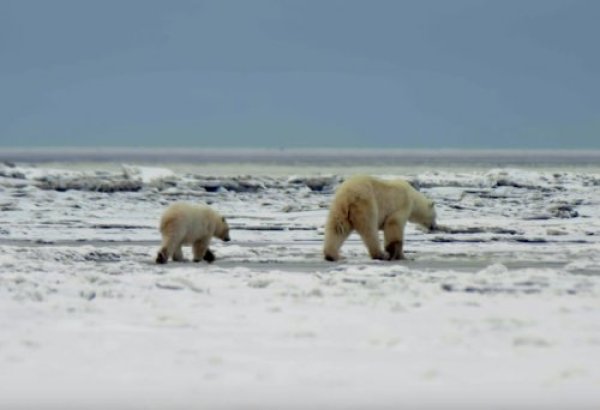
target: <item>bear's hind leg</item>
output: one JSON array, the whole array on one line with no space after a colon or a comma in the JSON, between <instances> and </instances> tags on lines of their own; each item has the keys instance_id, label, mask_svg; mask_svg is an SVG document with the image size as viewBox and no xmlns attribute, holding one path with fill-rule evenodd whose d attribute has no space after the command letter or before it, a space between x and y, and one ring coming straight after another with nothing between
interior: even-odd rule
<instances>
[{"instance_id":1,"label":"bear's hind leg","mask_svg":"<svg viewBox=\"0 0 600 410\"><path fill-rule=\"evenodd\" d=\"M403 252L403 241L390 241L385 247L386 252L389 254L389 260L401 260L405 259Z\"/></svg>"},{"instance_id":2,"label":"bear's hind leg","mask_svg":"<svg viewBox=\"0 0 600 410\"><path fill-rule=\"evenodd\" d=\"M351 232L350 230L343 232L332 230L326 230L325 234L324 245L323 251L325 260L330 261L335 261L339 260L340 256L339 251L341 247L344 242L349 236Z\"/></svg>"},{"instance_id":3,"label":"bear's hind leg","mask_svg":"<svg viewBox=\"0 0 600 410\"><path fill-rule=\"evenodd\" d=\"M193 260L194 262L198 262L202 261L205 257L208 250L209 242L210 242L210 238L206 239L202 239L197 241L193 243Z\"/></svg>"}]
</instances>

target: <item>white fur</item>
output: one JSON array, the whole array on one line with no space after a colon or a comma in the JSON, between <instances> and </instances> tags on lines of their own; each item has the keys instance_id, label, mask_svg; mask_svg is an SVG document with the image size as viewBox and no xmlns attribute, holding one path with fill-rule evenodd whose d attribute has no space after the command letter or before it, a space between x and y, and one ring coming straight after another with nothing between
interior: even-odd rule
<instances>
[{"instance_id":1,"label":"white fur","mask_svg":"<svg viewBox=\"0 0 600 410\"><path fill-rule=\"evenodd\" d=\"M325 229L324 255L327 260L334 261L340 259L339 250L346 239L354 230L358 232L373 259L404 259L402 250L404 230L407 221L417 223L430 228L434 228L436 215L433 203L404 180L396 180L386 181L369 176L355 176L344 182L337 190L331 205ZM384 231L385 246L387 253L382 250L378 235L379 229Z\"/></svg>"},{"instance_id":2,"label":"white fur","mask_svg":"<svg viewBox=\"0 0 600 410\"><path fill-rule=\"evenodd\" d=\"M229 228L221 215L205 204L194 205L180 202L171 205L166 209L162 216L159 227L163 240L160 251L157 256L157 262L164 263L171 257L175 260L183 260L181 245L193 245L194 261L200 261L207 253L211 238L215 236L225 240L229 240Z\"/></svg>"}]
</instances>

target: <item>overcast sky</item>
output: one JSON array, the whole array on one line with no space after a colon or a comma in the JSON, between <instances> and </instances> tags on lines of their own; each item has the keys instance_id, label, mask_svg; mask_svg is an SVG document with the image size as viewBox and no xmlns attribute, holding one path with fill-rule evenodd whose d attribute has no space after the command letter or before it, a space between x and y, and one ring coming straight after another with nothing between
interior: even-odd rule
<instances>
[{"instance_id":1,"label":"overcast sky","mask_svg":"<svg viewBox=\"0 0 600 410\"><path fill-rule=\"evenodd\" d=\"M278 147L511 148L600 148L600 1L566 0L302 0L298 1L228 0L213 1L147 0L0 0L0 146L189 146Z\"/></svg>"}]
</instances>

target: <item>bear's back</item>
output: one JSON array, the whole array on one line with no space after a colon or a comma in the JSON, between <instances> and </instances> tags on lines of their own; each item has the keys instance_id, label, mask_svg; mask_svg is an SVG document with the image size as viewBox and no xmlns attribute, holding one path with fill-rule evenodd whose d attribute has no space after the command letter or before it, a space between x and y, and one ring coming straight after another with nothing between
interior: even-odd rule
<instances>
[{"instance_id":1,"label":"bear's back","mask_svg":"<svg viewBox=\"0 0 600 410\"><path fill-rule=\"evenodd\" d=\"M372 195L379 195L383 192L395 191L399 193L405 194L415 190L410 183L403 179L398 179L386 180L367 175L357 175L349 178L340 185L336 191L337 194L347 194L351 192Z\"/></svg>"},{"instance_id":2,"label":"bear's back","mask_svg":"<svg viewBox=\"0 0 600 410\"><path fill-rule=\"evenodd\" d=\"M193 204L184 202L177 202L170 205L164 212L161 218L160 226L161 232L165 227L166 225L174 223L188 225L192 225L197 220L215 219L213 210L207 205L201 203L197 204Z\"/></svg>"}]
</instances>

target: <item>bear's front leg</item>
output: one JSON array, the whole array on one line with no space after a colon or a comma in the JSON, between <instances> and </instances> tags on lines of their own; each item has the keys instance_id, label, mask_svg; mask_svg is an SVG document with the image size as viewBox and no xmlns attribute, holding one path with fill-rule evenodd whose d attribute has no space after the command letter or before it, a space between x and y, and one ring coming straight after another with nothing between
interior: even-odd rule
<instances>
[{"instance_id":1,"label":"bear's front leg","mask_svg":"<svg viewBox=\"0 0 600 410\"><path fill-rule=\"evenodd\" d=\"M395 241L388 243L385 248L389 255L389 260L400 260L405 259L403 252L403 242L401 241Z\"/></svg>"},{"instance_id":2,"label":"bear's front leg","mask_svg":"<svg viewBox=\"0 0 600 410\"><path fill-rule=\"evenodd\" d=\"M400 260L405 259L403 252L403 236L406 220L396 215L391 217L388 217L384 224L384 235L385 249L389 255L389 260Z\"/></svg>"},{"instance_id":3,"label":"bear's front leg","mask_svg":"<svg viewBox=\"0 0 600 410\"><path fill-rule=\"evenodd\" d=\"M203 260L206 256L208 249L210 238L206 239L202 239L197 241L193 243L193 261L195 262L199 262ZM213 257L214 259L214 254Z\"/></svg>"}]
</instances>

